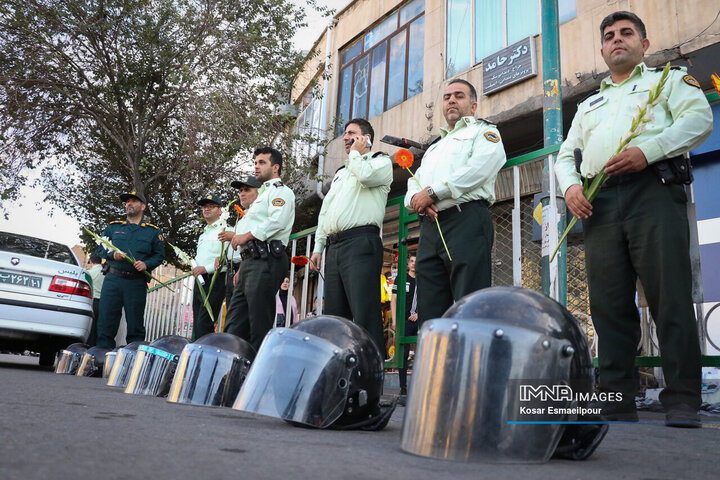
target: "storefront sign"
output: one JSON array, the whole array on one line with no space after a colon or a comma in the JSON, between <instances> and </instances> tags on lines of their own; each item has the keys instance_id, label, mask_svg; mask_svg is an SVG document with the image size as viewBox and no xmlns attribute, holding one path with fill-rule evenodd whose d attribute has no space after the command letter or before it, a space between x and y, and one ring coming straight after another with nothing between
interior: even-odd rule
<instances>
[{"instance_id":1,"label":"storefront sign","mask_svg":"<svg viewBox=\"0 0 720 480\"><path fill-rule=\"evenodd\" d=\"M482 60L483 75L483 94L487 95L537 75L535 45L533 37L528 37L491 55Z\"/></svg>"}]
</instances>

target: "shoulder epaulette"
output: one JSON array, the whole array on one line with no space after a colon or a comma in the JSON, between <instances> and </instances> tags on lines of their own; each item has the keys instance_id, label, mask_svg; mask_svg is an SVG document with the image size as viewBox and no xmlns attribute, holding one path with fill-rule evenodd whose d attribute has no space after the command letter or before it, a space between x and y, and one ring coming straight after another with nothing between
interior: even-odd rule
<instances>
[{"instance_id":1,"label":"shoulder epaulette","mask_svg":"<svg viewBox=\"0 0 720 480\"><path fill-rule=\"evenodd\" d=\"M156 226L150 223L144 222L146 223L142 223L141 226L149 226L154 228L158 230L159 230L159 227Z\"/></svg>"},{"instance_id":2,"label":"shoulder epaulette","mask_svg":"<svg viewBox=\"0 0 720 480\"><path fill-rule=\"evenodd\" d=\"M497 125L495 123L488 120L484 118L477 118L477 120L482 121L490 125L495 126Z\"/></svg>"},{"instance_id":3,"label":"shoulder epaulette","mask_svg":"<svg viewBox=\"0 0 720 480\"><path fill-rule=\"evenodd\" d=\"M277 182L273 185L278 188L284 186L284 184L280 181L281 182Z\"/></svg>"},{"instance_id":4,"label":"shoulder epaulette","mask_svg":"<svg viewBox=\"0 0 720 480\"><path fill-rule=\"evenodd\" d=\"M600 91L600 89L596 89L588 94L579 101L578 100L577 105L579 105L591 97L599 93Z\"/></svg>"},{"instance_id":5,"label":"shoulder epaulette","mask_svg":"<svg viewBox=\"0 0 720 480\"><path fill-rule=\"evenodd\" d=\"M121 220L114 220L116 221L111 221L110 224L125 224L128 222Z\"/></svg>"},{"instance_id":6,"label":"shoulder epaulette","mask_svg":"<svg viewBox=\"0 0 720 480\"><path fill-rule=\"evenodd\" d=\"M390 156L385 152L379 151L375 153L370 157L373 158L374 158L381 155Z\"/></svg>"},{"instance_id":7,"label":"shoulder epaulette","mask_svg":"<svg viewBox=\"0 0 720 480\"><path fill-rule=\"evenodd\" d=\"M334 175L335 175L341 170L345 168L345 165L343 165L339 167L336 171Z\"/></svg>"},{"instance_id":8,"label":"shoulder epaulette","mask_svg":"<svg viewBox=\"0 0 720 480\"><path fill-rule=\"evenodd\" d=\"M664 66L658 66L656 67L649 67L648 70L652 71L661 72L664 68ZM675 65L671 65L669 70L682 70L683 66Z\"/></svg>"},{"instance_id":9,"label":"shoulder epaulette","mask_svg":"<svg viewBox=\"0 0 720 480\"><path fill-rule=\"evenodd\" d=\"M433 145L441 140L442 136L439 135L433 139L430 143L426 144L425 148L428 149Z\"/></svg>"}]
</instances>

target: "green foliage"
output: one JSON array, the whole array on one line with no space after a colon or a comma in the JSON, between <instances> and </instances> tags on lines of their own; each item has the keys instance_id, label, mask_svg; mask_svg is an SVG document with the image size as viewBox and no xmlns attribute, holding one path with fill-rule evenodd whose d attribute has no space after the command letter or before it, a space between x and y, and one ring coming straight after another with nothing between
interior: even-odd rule
<instances>
[{"instance_id":1,"label":"green foliage","mask_svg":"<svg viewBox=\"0 0 720 480\"><path fill-rule=\"evenodd\" d=\"M149 221L161 228L167 238L185 251L193 251L201 221L195 201L211 190L227 200L236 193L229 187L230 181L252 171L252 149L283 138L285 152L292 142L285 133L292 119L275 113L278 105L288 103L290 85L304 58L291 47L292 34L303 25L306 8L314 8L314 1L301 8L287 0L5 0L0 7L0 193L0 202L14 199L25 180L21 172L28 168L42 168L42 180L48 199L78 219L82 226L100 232L109 221L124 216L118 194L134 190L147 195ZM307 180L307 160L289 155L286 172ZM88 246L94 245L84 233L82 237Z\"/></svg>"}]
</instances>

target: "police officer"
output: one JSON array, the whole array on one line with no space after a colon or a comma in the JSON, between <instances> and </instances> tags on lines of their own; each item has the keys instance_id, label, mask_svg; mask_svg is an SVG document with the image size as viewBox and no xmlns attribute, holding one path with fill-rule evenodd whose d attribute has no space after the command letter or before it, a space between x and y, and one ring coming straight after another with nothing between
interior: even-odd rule
<instances>
[{"instance_id":1,"label":"police officer","mask_svg":"<svg viewBox=\"0 0 720 480\"><path fill-rule=\"evenodd\" d=\"M238 199L241 208L243 212L247 210L257 198L260 185L253 176L249 176L243 181L237 180L232 182L231 186L239 190ZM227 254L226 297L226 302L229 307L231 300L234 288L237 281L237 276L241 259L241 251L229 249ZM218 235L218 240L226 242L230 242L237 231L238 225L242 217L238 213L238 219L233 229L224 231Z\"/></svg>"},{"instance_id":2,"label":"police officer","mask_svg":"<svg viewBox=\"0 0 720 480\"><path fill-rule=\"evenodd\" d=\"M477 106L477 96L475 88L465 80L454 79L446 87L443 98L443 113L449 127L440 129L441 138L427 150L415 175L422 187L413 178L409 179L405 205L422 216L416 264L417 277L418 317L419 324L428 319L440 317L458 299L470 293L491 286L491 266L490 262L494 233L489 207L494 201L494 186L497 173L507 160L498 130L494 125L474 117ZM448 257L434 218L438 219L452 260Z\"/></svg>"},{"instance_id":3,"label":"police officer","mask_svg":"<svg viewBox=\"0 0 720 480\"><path fill-rule=\"evenodd\" d=\"M258 197L238 223L231 244L233 249L240 249L242 258L238 278L228 311L225 332L234 334L247 341L257 350L266 334L274 326L275 310L275 295L282 283L289 266L289 261L285 249L288 242L295 215L295 197L292 191L281 182L282 158L281 153L270 147L262 147L254 150L255 164L255 178L262 183Z\"/></svg>"},{"instance_id":4,"label":"police officer","mask_svg":"<svg viewBox=\"0 0 720 480\"><path fill-rule=\"evenodd\" d=\"M700 405L700 350L691 294L692 289L686 197L681 178L660 180L659 174L674 165L682 165L684 153L700 145L710 134L712 126L711 110L698 82L682 68L672 70L663 91L664 98L652 110L654 117L645 130L618 155L613 153L629 130L637 105L644 105L650 89L658 83L662 69L649 68L642 61L649 44L643 22L634 13L619 11L608 16L601 22L601 53L611 75L602 80L599 91L580 104L567 137L560 150L555 170L570 212L582 219L592 318L599 338L599 385L602 390L615 393L623 401L603 404L603 416L608 420L638 421L635 406L634 360L640 335L640 325L635 300L636 277L640 279L656 324L666 387L660 396L669 426L699 427L697 411ZM591 205L583 194L573 155L577 147L584 153L580 171L584 177L593 177L605 166L609 179Z\"/></svg>"},{"instance_id":5,"label":"police officer","mask_svg":"<svg viewBox=\"0 0 720 480\"><path fill-rule=\"evenodd\" d=\"M114 251L108 252L101 245L96 249L95 254L106 259L109 269L103 284L100 300L97 346L111 349L115 347L115 338L124 308L127 325L127 343L145 340L144 312L146 301L148 277L145 272L149 272L161 264L165 256L164 239L158 227L142 220L148 203L143 195L134 191L128 194L121 194L120 198L125 204L127 220L112 221L104 230L102 236L106 237L119 249L136 259L134 264L129 262L124 255Z\"/></svg>"},{"instance_id":6,"label":"police officer","mask_svg":"<svg viewBox=\"0 0 720 480\"><path fill-rule=\"evenodd\" d=\"M343 139L348 157L333 178L330 189L323 202L319 216L311 267L315 271L320 269L323 250L327 244L325 271L325 305L323 313L350 319L366 329L377 344L380 351L384 351L384 342L381 312L380 279L383 258L383 247L380 234L392 178L392 163L387 154L381 152L371 153L370 148L374 139L374 130L367 120L358 118L348 121Z\"/></svg>"},{"instance_id":7,"label":"police officer","mask_svg":"<svg viewBox=\"0 0 720 480\"><path fill-rule=\"evenodd\" d=\"M198 240L197 251L195 258L196 266L192 270L193 276L202 278L204 282L204 289L208 297L209 305L213 314L213 319L217 321L222 305L225 291L224 276L219 276L210 290L213 275L216 270L215 261L221 254L225 245L217 237L226 227L226 223L221 217L223 211L220 199L215 194L210 194L198 201L198 205L202 206L202 215L207 224ZM204 306L200 289L196 284L193 294L193 335L196 340L206 334L214 332L215 326L206 307ZM227 265L221 265L220 272L225 271Z\"/></svg>"}]
</instances>

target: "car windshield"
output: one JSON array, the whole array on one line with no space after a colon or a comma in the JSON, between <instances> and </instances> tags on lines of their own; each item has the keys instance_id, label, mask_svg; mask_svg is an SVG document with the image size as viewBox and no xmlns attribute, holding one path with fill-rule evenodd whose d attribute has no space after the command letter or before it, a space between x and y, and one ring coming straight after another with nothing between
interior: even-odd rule
<instances>
[{"instance_id":1,"label":"car windshield","mask_svg":"<svg viewBox=\"0 0 720 480\"><path fill-rule=\"evenodd\" d=\"M78 265L77 261L69 248L63 244L22 235L4 232L0 232L0 251L20 254L52 260L73 265Z\"/></svg>"}]
</instances>

